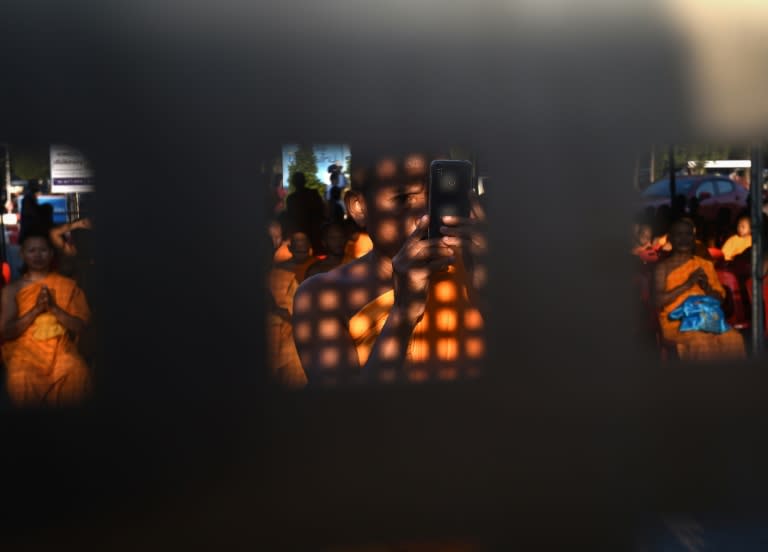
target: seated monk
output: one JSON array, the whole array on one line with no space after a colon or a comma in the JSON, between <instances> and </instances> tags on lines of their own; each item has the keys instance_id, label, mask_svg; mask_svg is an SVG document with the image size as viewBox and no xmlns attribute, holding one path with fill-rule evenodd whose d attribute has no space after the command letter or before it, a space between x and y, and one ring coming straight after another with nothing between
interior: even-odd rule
<instances>
[{"instance_id":1,"label":"seated monk","mask_svg":"<svg viewBox=\"0 0 768 552\"><path fill-rule=\"evenodd\" d=\"M303 387L306 383L306 377L300 364L293 339L292 333L291 316L294 293L298 285L294 271L278 268L273 267L268 274L268 279L265 287L267 307L267 335L268 363L271 369L272 380L286 387ZM265 252L270 260L280 242L276 233L270 241L271 248L267 247Z\"/></svg>"},{"instance_id":2,"label":"seated monk","mask_svg":"<svg viewBox=\"0 0 768 552\"><path fill-rule=\"evenodd\" d=\"M660 258L665 258L672 252L672 244L668 233L654 239L652 246L656 251ZM712 260L712 256L709 252L707 245L702 241L695 238L694 243L694 249L696 255L705 259ZM696 236L696 231L694 225L694 236ZM689 222L693 225L693 220Z\"/></svg>"},{"instance_id":3,"label":"seated monk","mask_svg":"<svg viewBox=\"0 0 768 552\"><path fill-rule=\"evenodd\" d=\"M272 378L275 382L287 387L303 387L306 383L306 376L302 368L294 342L291 320L293 298L298 285L292 273L278 269L270 271L270 293L268 297L268 314L267 319L269 355Z\"/></svg>"},{"instance_id":4,"label":"seated monk","mask_svg":"<svg viewBox=\"0 0 768 552\"><path fill-rule=\"evenodd\" d=\"M346 237L343 227L338 223L330 223L323 226L321 234L321 238L324 248L327 252L327 256L323 259L315 262L306 270L306 278L323 272L327 272L342 264L344 257Z\"/></svg>"},{"instance_id":5,"label":"seated monk","mask_svg":"<svg viewBox=\"0 0 768 552\"><path fill-rule=\"evenodd\" d=\"M750 216L743 216L738 219L737 228L737 233L729 237L725 242L721 248L725 261L731 261L746 250L751 247L752 243Z\"/></svg>"},{"instance_id":6,"label":"seated monk","mask_svg":"<svg viewBox=\"0 0 768 552\"><path fill-rule=\"evenodd\" d=\"M656 265L654 272L654 285L656 305L659 312L659 321L663 338L675 344L680 360L711 360L745 358L745 350L742 336L736 331L731 329L724 333L718 334L699 331L679 332L681 321L669 319L668 314L682 304L689 296L706 295L713 297L722 302L725 298L725 292L718 278L712 262L695 255L694 228L692 222L686 219L675 221L670 229L669 238L672 248L670 256Z\"/></svg>"},{"instance_id":7,"label":"seated monk","mask_svg":"<svg viewBox=\"0 0 768 552\"><path fill-rule=\"evenodd\" d=\"M301 283L306 278L306 271L317 259L311 253L309 238L304 232L294 232L290 237L288 248L292 256L284 261L274 264L275 268L285 270L293 273L298 283Z\"/></svg>"},{"instance_id":8,"label":"seated monk","mask_svg":"<svg viewBox=\"0 0 768 552\"><path fill-rule=\"evenodd\" d=\"M21 245L21 253L24 264L23 276L3 289L1 299L2 314L1 318L3 339L2 354L7 374L7 391L12 403L17 406L57 406L77 403L86 396L89 386L89 370L77 349L76 340L88 321L90 314L85 295L72 279L51 272L53 249L47 234L27 234Z\"/></svg>"},{"instance_id":9,"label":"seated monk","mask_svg":"<svg viewBox=\"0 0 768 552\"><path fill-rule=\"evenodd\" d=\"M310 385L331 385L370 382L418 382L428 380L450 380L478 377L484 354L482 288L485 281L484 257L487 246L482 230L485 215L474 197L471 218L443 217L442 236L427 240L427 179L425 170L408 170L409 164L385 159L363 179L356 181L347 196L348 212L360 226L367 229L373 244L373 250L362 257L305 281L298 289L294 302L294 338Z\"/></svg>"}]
</instances>

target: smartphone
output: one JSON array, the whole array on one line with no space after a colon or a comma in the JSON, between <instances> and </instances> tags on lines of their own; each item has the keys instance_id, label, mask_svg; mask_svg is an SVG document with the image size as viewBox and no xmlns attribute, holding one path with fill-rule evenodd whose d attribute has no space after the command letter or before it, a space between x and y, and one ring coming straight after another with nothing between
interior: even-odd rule
<instances>
[{"instance_id":1,"label":"smartphone","mask_svg":"<svg viewBox=\"0 0 768 552\"><path fill-rule=\"evenodd\" d=\"M433 160L430 165L428 211L430 218L428 233L428 239L441 237L440 228L443 224L442 217L450 215L466 218L470 216L470 196L473 190L472 181L472 163L465 160Z\"/></svg>"}]
</instances>

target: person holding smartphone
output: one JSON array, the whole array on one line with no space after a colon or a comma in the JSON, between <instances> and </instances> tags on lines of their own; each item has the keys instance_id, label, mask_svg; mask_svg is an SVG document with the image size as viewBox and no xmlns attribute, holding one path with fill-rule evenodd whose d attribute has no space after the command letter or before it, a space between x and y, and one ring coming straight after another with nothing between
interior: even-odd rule
<instances>
[{"instance_id":1,"label":"person holding smartphone","mask_svg":"<svg viewBox=\"0 0 768 552\"><path fill-rule=\"evenodd\" d=\"M478 376L484 351L482 289L485 283L485 256L487 247L484 232L485 216L475 197L471 199L471 217L443 216L440 236L427 239L429 225L427 164L423 157L408 156L404 159L389 158L381 160L353 183L345 199L349 215L370 234L373 248L368 254L328 272L308 278L295 293L293 318L295 343L310 385L332 385L371 382L415 382L431 380L447 380Z\"/></svg>"}]
</instances>

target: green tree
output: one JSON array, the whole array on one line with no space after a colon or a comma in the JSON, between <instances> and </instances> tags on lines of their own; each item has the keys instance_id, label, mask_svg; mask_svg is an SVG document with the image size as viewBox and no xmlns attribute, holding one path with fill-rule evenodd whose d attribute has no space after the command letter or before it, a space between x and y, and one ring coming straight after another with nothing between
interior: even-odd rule
<instances>
[{"instance_id":1,"label":"green tree","mask_svg":"<svg viewBox=\"0 0 768 552\"><path fill-rule=\"evenodd\" d=\"M317 161L313 148L301 146L296 153L293 162L289 165L288 172L289 183L292 175L296 172L302 172L306 180L306 187L312 189L316 189L322 196L325 186L317 177ZM289 184L289 194L294 191L293 185Z\"/></svg>"}]
</instances>

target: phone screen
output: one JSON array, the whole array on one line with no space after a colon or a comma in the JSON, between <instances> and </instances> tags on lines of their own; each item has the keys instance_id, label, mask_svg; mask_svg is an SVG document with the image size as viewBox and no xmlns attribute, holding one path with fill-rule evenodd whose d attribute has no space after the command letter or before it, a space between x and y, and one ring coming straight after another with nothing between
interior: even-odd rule
<instances>
[{"instance_id":1,"label":"phone screen","mask_svg":"<svg viewBox=\"0 0 768 552\"><path fill-rule=\"evenodd\" d=\"M429 197L429 205L430 225L428 231L428 238L439 237L442 224L442 217L450 215L467 218L470 214L470 196L472 189L472 166L469 161L461 160L434 160L430 166Z\"/></svg>"}]
</instances>

